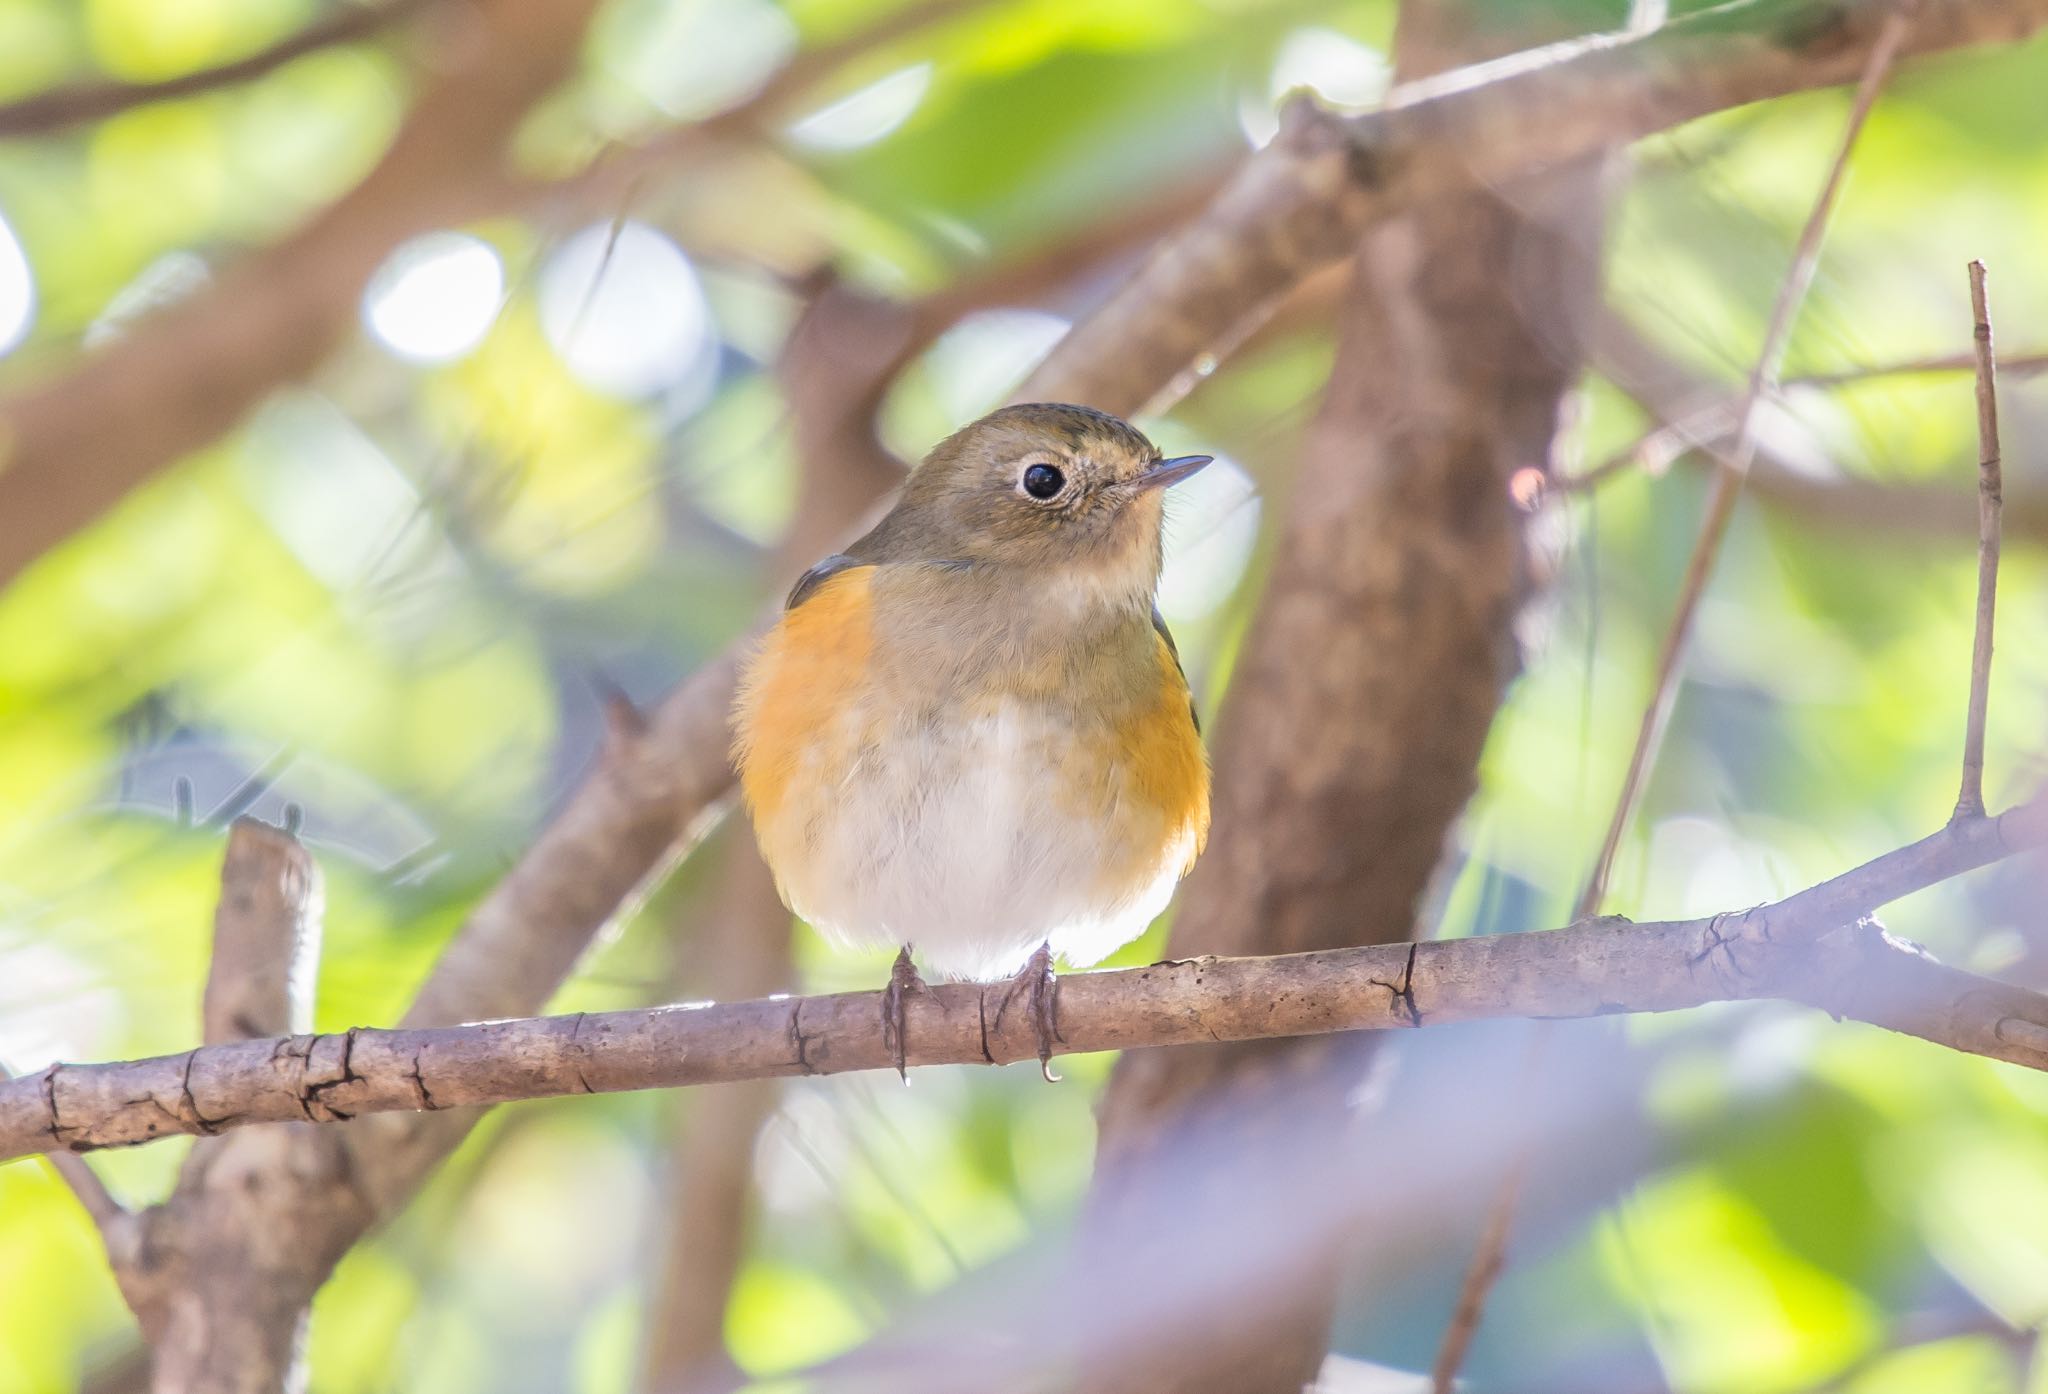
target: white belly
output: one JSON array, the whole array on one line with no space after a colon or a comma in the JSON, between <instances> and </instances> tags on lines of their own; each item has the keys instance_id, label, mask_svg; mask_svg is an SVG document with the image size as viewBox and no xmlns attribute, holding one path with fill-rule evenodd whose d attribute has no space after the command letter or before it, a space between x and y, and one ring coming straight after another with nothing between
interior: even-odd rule
<instances>
[{"instance_id":1,"label":"white belly","mask_svg":"<svg viewBox=\"0 0 2048 1394\"><path fill-rule=\"evenodd\" d=\"M1193 829L1165 832L1156 813L1122 806L1120 772L1076 764L1076 734L1031 703L1012 702L988 715L945 726L900 729L869 749L801 834L810 851L798 867L782 867L784 893L797 914L849 947L910 946L927 975L989 981L1015 972L1043 942L1074 965L1090 965L1141 934L1166 905L1193 849Z\"/></svg>"}]
</instances>

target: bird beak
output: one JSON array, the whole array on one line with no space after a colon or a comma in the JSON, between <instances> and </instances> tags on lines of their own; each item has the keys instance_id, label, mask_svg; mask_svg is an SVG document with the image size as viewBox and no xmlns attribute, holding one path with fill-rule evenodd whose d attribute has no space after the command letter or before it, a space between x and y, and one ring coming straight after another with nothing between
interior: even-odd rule
<instances>
[{"instance_id":1,"label":"bird beak","mask_svg":"<svg viewBox=\"0 0 2048 1394\"><path fill-rule=\"evenodd\" d=\"M1212 461L1213 457L1206 455L1191 455L1164 460L1132 479L1130 485L1134 491L1141 492L1168 487L1190 477Z\"/></svg>"}]
</instances>

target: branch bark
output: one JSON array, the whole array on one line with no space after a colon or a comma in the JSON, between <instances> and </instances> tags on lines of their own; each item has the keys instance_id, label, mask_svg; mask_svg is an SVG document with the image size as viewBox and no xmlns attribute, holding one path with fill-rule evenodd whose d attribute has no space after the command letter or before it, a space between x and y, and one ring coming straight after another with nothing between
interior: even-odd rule
<instances>
[{"instance_id":1,"label":"branch bark","mask_svg":"<svg viewBox=\"0 0 2048 1394\"><path fill-rule=\"evenodd\" d=\"M477 215L478 172L497 168L518 119L569 71L595 0L530 5L499 0L452 9L437 78L423 91L381 161L360 183L291 237L229 268L210 290L166 309L58 378L0 404L0 514L11 521L0 537L0 583L171 461L227 431L267 392L308 372L354 327L361 290L387 253L406 238Z\"/></svg>"},{"instance_id":2,"label":"branch bark","mask_svg":"<svg viewBox=\"0 0 2048 1394\"><path fill-rule=\"evenodd\" d=\"M259 79L299 59L325 49L366 40L417 15L438 0L386 0L372 5L343 0L328 14L271 45L227 63L149 82L89 81L62 86L0 105L0 138L14 139L44 135L70 126L100 120L146 104L189 97Z\"/></svg>"},{"instance_id":3,"label":"branch bark","mask_svg":"<svg viewBox=\"0 0 2048 1394\"><path fill-rule=\"evenodd\" d=\"M320 948L322 903L320 872L314 860L291 833L245 816L230 825L209 972L203 1003L203 1038L208 1044L310 1030Z\"/></svg>"},{"instance_id":4,"label":"branch bark","mask_svg":"<svg viewBox=\"0 0 2048 1394\"><path fill-rule=\"evenodd\" d=\"M758 1136L780 1100L777 1082L763 1078L696 1095L679 1119L677 1142L671 1152L658 1275L649 1300L641 1389L653 1394L717 1385L737 1388L746 1382L727 1354L724 1332L732 1286L742 1264L753 1207L753 1163ZM793 919L782 905L772 877L746 830L737 828L727 843L721 890L704 934L694 939L692 956L703 968L684 977L693 988L723 997L753 996L785 990L794 974L790 950Z\"/></svg>"},{"instance_id":5,"label":"branch bark","mask_svg":"<svg viewBox=\"0 0 2048 1394\"><path fill-rule=\"evenodd\" d=\"M1596 159L1522 182L1511 200L1474 181L1366 237L1354 261L1333 371L1277 546L1277 560L1234 677L1218 735L1216 831L1173 925L1173 953L1272 953L1407 940L1449 830L1475 787L1480 753L1517 661L1513 625L1531 587L1522 514L1510 500L1511 475L1545 467L1564 395L1578 377L1581 329L1597 307L1602 163ZM1220 1120L1261 1116L1249 1104L1291 1078L1299 1116L1274 1125L1338 1134L1350 1125L1366 1041L1292 1042L1127 1055L1104 1101L1098 1207L1110 1207L1114 1243L1138 1242L1155 1202L1124 1197ZM1182 1394L1291 1394L1311 1381L1323 1362L1347 1237L1333 1225L1256 1295L1186 1323L1200 1333L1101 1353L1102 1388L1139 1387ZM1555 33L1570 13L1554 5L1524 6L1510 22L1462 0L1409 0L1401 8L1394 45L1397 74L1409 80ZM1258 1185L1264 1207L1296 1206L1307 1191L1276 1178L1273 1146L1236 1158L1220 1146L1207 1202Z\"/></svg>"},{"instance_id":6,"label":"branch bark","mask_svg":"<svg viewBox=\"0 0 2048 1394\"><path fill-rule=\"evenodd\" d=\"M317 1130L262 1130L218 1138L189 1087L197 1051L178 1057L176 1107L206 1136L187 1156L170 1198L106 1233L109 1259L125 1298L139 1320L151 1349L151 1387L159 1394L261 1394L303 1387L303 1334L311 1293L291 1216L276 1213L274 1198L283 1160L296 1154L330 1184L340 1178L341 1136ZM310 1024L311 987L320 936L321 882L316 864L290 833L244 817L232 825L222 871L213 960L205 997L205 1036L212 1048Z\"/></svg>"},{"instance_id":7,"label":"branch bark","mask_svg":"<svg viewBox=\"0 0 2048 1394\"><path fill-rule=\"evenodd\" d=\"M1852 80L1886 8L1880 0L1737 0L1632 40L1582 40L1401 90L1390 109L1346 122L1297 102L1272 146L1244 167L1196 223L1160 251L1028 381L1029 397L1082 400L1125 415L1161 409L1191 387L1197 360L1223 358L1292 283L1344 255L1367 225L1468 181L1485 182L1558 164L1732 106ZM503 115L495 101L465 99L480 72L471 64L445 78L430 112L424 101L377 172L303 231L44 387L0 404L0 511L17 521L0 540L0 582L177 457L224 432L267 391L304 375L351 324L355 299L384 252L408 235L527 199L603 197L696 137L625 152L564 190L491 175L499 142L465 139ZM2048 0L1982 5L1969 0L1926 0L1906 51L1917 53L2021 39L2048 22ZM500 74L507 92L533 62L566 63L575 45L541 42ZM526 26L557 24L569 11L556 6L512 7Z\"/></svg>"},{"instance_id":8,"label":"branch bark","mask_svg":"<svg viewBox=\"0 0 2048 1394\"><path fill-rule=\"evenodd\" d=\"M1612 916L1548 931L1244 958L1206 956L1062 978L1058 1008L1060 1054L1401 1028L1501 1017L1571 1017L1680 1009L1712 1002L1783 996L1966 1052L2048 1070L2048 995L1952 969L1883 934L1870 917L1888 901L2048 842L2048 797L1990 817L1965 820L1792 897L1763 907L1688 920L1633 923ZM879 1031L877 991L483 1022L459 1027L374 1029L235 1042L140 1061L53 1067L0 1085L0 1159L62 1149L80 1151L281 1121L337 1122L375 1112L451 1110L522 1099L894 1067ZM909 1003L913 1064L1007 1063L1037 1058L1032 1023L995 1010L1006 984L940 984Z\"/></svg>"},{"instance_id":9,"label":"branch bark","mask_svg":"<svg viewBox=\"0 0 2048 1394\"><path fill-rule=\"evenodd\" d=\"M1157 410L1189 389L1198 358L1224 356L1293 283L1348 252L1367 226L1439 194L1556 166L1707 114L1788 93L1855 81L1892 7L1886 0L1736 0L1628 39L1610 35L1574 40L1396 88L1383 111L1343 121L1299 100L1289 107L1275 141L1230 182L1205 218L1169 243L1033 377L1028 392L1040 400L1085 400L1123 415ZM1902 52L1913 54L2023 38L2048 23L2048 0L1986 5L1973 0L1928 0L1919 10Z\"/></svg>"},{"instance_id":10,"label":"branch bark","mask_svg":"<svg viewBox=\"0 0 2048 1394\"><path fill-rule=\"evenodd\" d=\"M1699 470L1719 468L1710 451L1725 449L1733 427L1739 393L1687 367L1624 318L1610 311L1596 328L1589 350L1594 367L1658 424L1632 444L1581 473L1555 483L1568 491L1592 487L1633 466L1656 473L1673 460ZM1752 496L1813 526L1856 536L1878 533L1939 541L1980 535L1981 517L1976 495L1947 485L1881 481L1845 474L1830 478L1779 452L1770 439L1759 439L1748 486ZM2003 531L2037 543L2048 539L2048 501L2024 497L2004 501L2001 511ZM1962 359L1930 358L1902 367L1898 371L1944 372L1971 369L1974 359L1966 354ZM1787 386L1830 386L1885 374L1878 372L1789 378ZM2008 376L2008 362L1999 360L1999 375Z\"/></svg>"}]
</instances>

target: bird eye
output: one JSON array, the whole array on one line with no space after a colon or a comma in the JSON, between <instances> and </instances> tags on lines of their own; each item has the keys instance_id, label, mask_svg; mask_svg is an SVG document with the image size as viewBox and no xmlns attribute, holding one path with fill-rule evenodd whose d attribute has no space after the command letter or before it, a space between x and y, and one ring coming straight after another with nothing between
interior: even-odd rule
<instances>
[{"instance_id":1,"label":"bird eye","mask_svg":"<svg viewBox=\"0 0 2048 1394\"><path fill-rule=\"evenodd\" d=\"M1028 467L1022 475L1021 486L1028 495L1037 500L1044 501L1052 499L1064 488L1066 481L1064 474L1057 468L1049 464L1037 463Z\"/></svg>"}]
</instances>

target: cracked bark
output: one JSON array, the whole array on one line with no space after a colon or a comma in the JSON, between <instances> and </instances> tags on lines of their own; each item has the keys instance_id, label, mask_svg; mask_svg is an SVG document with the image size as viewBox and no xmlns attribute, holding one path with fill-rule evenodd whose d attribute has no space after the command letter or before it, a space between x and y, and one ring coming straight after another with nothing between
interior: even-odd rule
<instances>
[{"instance_id":1,"label":"cracked bark","mask_svg":"<svg viewBox=\"0 0 2048 1394\"><path fill-rule=\"evenodd\" d=\"M152 1388L160 1394L256 1394L304 1387L303 1330L312 1293L293 1215L276 1211L285 1159L321 1168L318 1182L342 1180L340 1135L302 1125L302 1129L254 1130L202 1141L189 1154L169 1199L137 1215L132 1243L108 1243L115 1274L151 1345ZM309 1029L322 906L321 879L316 863L291 834L246 817L232 824L224 857L212 959L204 1001L204 1032L209 1046ZM175 1118L189 1130L211 1135L235 1121L232 1109L203 1110L192 1086L199 1051L183 1056ZM351 1036L343 1036L344 1078Z\"/></svg>"},{"instance_id":2,"label":"cracked bark","mask_svg":"<svg viewBox=\"0 0 2048 1394\"><path fill-rule=\"evenodd\" d=\"M727 1354L723 1328L732 1285L743 1260L753 1209L753 1162L758 1135L777 1105L780 1090L774 1080L754 1080L694 1095L677 1115L677 1140L671 1152L659 1268L650 1301L641 1388L650 1392L737 1386L745 1382ZM753 997L787 989L794 972L790 956L791 919L748 833L738 828L727 841L723 883L704 930L684 951L697 968L678 976L684 991L725 1000Z\"/></svg>"},{"instance_id":3,"label":"cracked bark","mask_svg":"<svg viewBox=\"0 0 2048 1394\"><path fill-rule=\"evenodd\" d=\"M1545 468L1563 397L1579 375L1582 327L1597 303L1602 172L1596 159L1515 186L1512 201L1477 179L1367 237L1355 258L1331 380L1310 438L1258 620L1236 669L1216 744L1217 808L1210 849L1187 885L1171 939L1174 954L1293 952L1408 939L1448 831L1475 786L1479 754L1516 661L1513 625L1531 584L1522 524L1507 487L1515 470ZM1153 1052L1124 1057L1103 1103L1098 1206L1121 1243L1139 1242L1160 1198L1139 1193L1164 1156L1209 1147L1217 1161L1175 1205L1228 1204L1256 1185L1265 1206L1303 1203L1260 1133L1299 1135L1302 1118L1267 1117L1263 1100L1285 1094L1292 1110L1325 1113L1334 1144L1370 1043L1325 1039ZM1332 1226L1320 1251L1304 1253L1291 1276L1151 1347L1102 1352L1103 1388L1242 1394L1299 1390L1313 1379L1325 1352L1345 1237ZM1479 0L1409 0L1400 10L1395 45L1396 76L1408 81L1603 17L1563 3L1508 11ZM1387 985L1393 1006L1412 1014L1412 955Z\"/></svg>"},{"instance_id":4,"label":"cracked bark","mask_svg":"<svg viewBox=\"0 0 2048 1394\"><path fill-rule=\"evenodd\" d=\"M1415 1028L1499 1017L1572 1017L1681 1009L1713 1001L1785 998L1987 1057L2048 1071L2048 995L1947 967L1883 933L1871 916L1891 900L2048 843L2048 795L1993 817L1966 819L1775 904L1682 921L1632 923L1614 916L1549 931L1330 949L1262 957L1191 957L1133 969L1070 975L1061 981L1059 1054L1178 1045L1177 1054L1212 1053L1211 1043ZM205 1113L235 1132L202 1148L244 1140L351 1136L370 1120L318 1130L302 1125L308 1088L328 1092L328 1117L415 1109L421 1082L442 1105L463 1108L527 1098L894 1068L876 1025L881 993L863 992L790 1000L763 999L533 1018L426 1029L373 1029L308 1038L235 1042L143 1061L53 1067L41 1075L0 1083L0 1159L65 1146L81 1149L149 1141L165 1132L156 1099L191 1062L192 1092ZM990 1011L1012 985L946 983L907 999L911 1065L1004 1063L1036 1059L1037 1034L1028 1016ZM347 1052L351 1079L310 1078L306 1062ZM312 1230L262 1237L262 1246L296 1247ZM800 1052L790 1038L798 1013L803 1027ZM1175 1322L1175 1339L1188 1340L1189 1322ZM1381 919L1361 906L1360 925Z\"/></svg>"}]
</instances>

